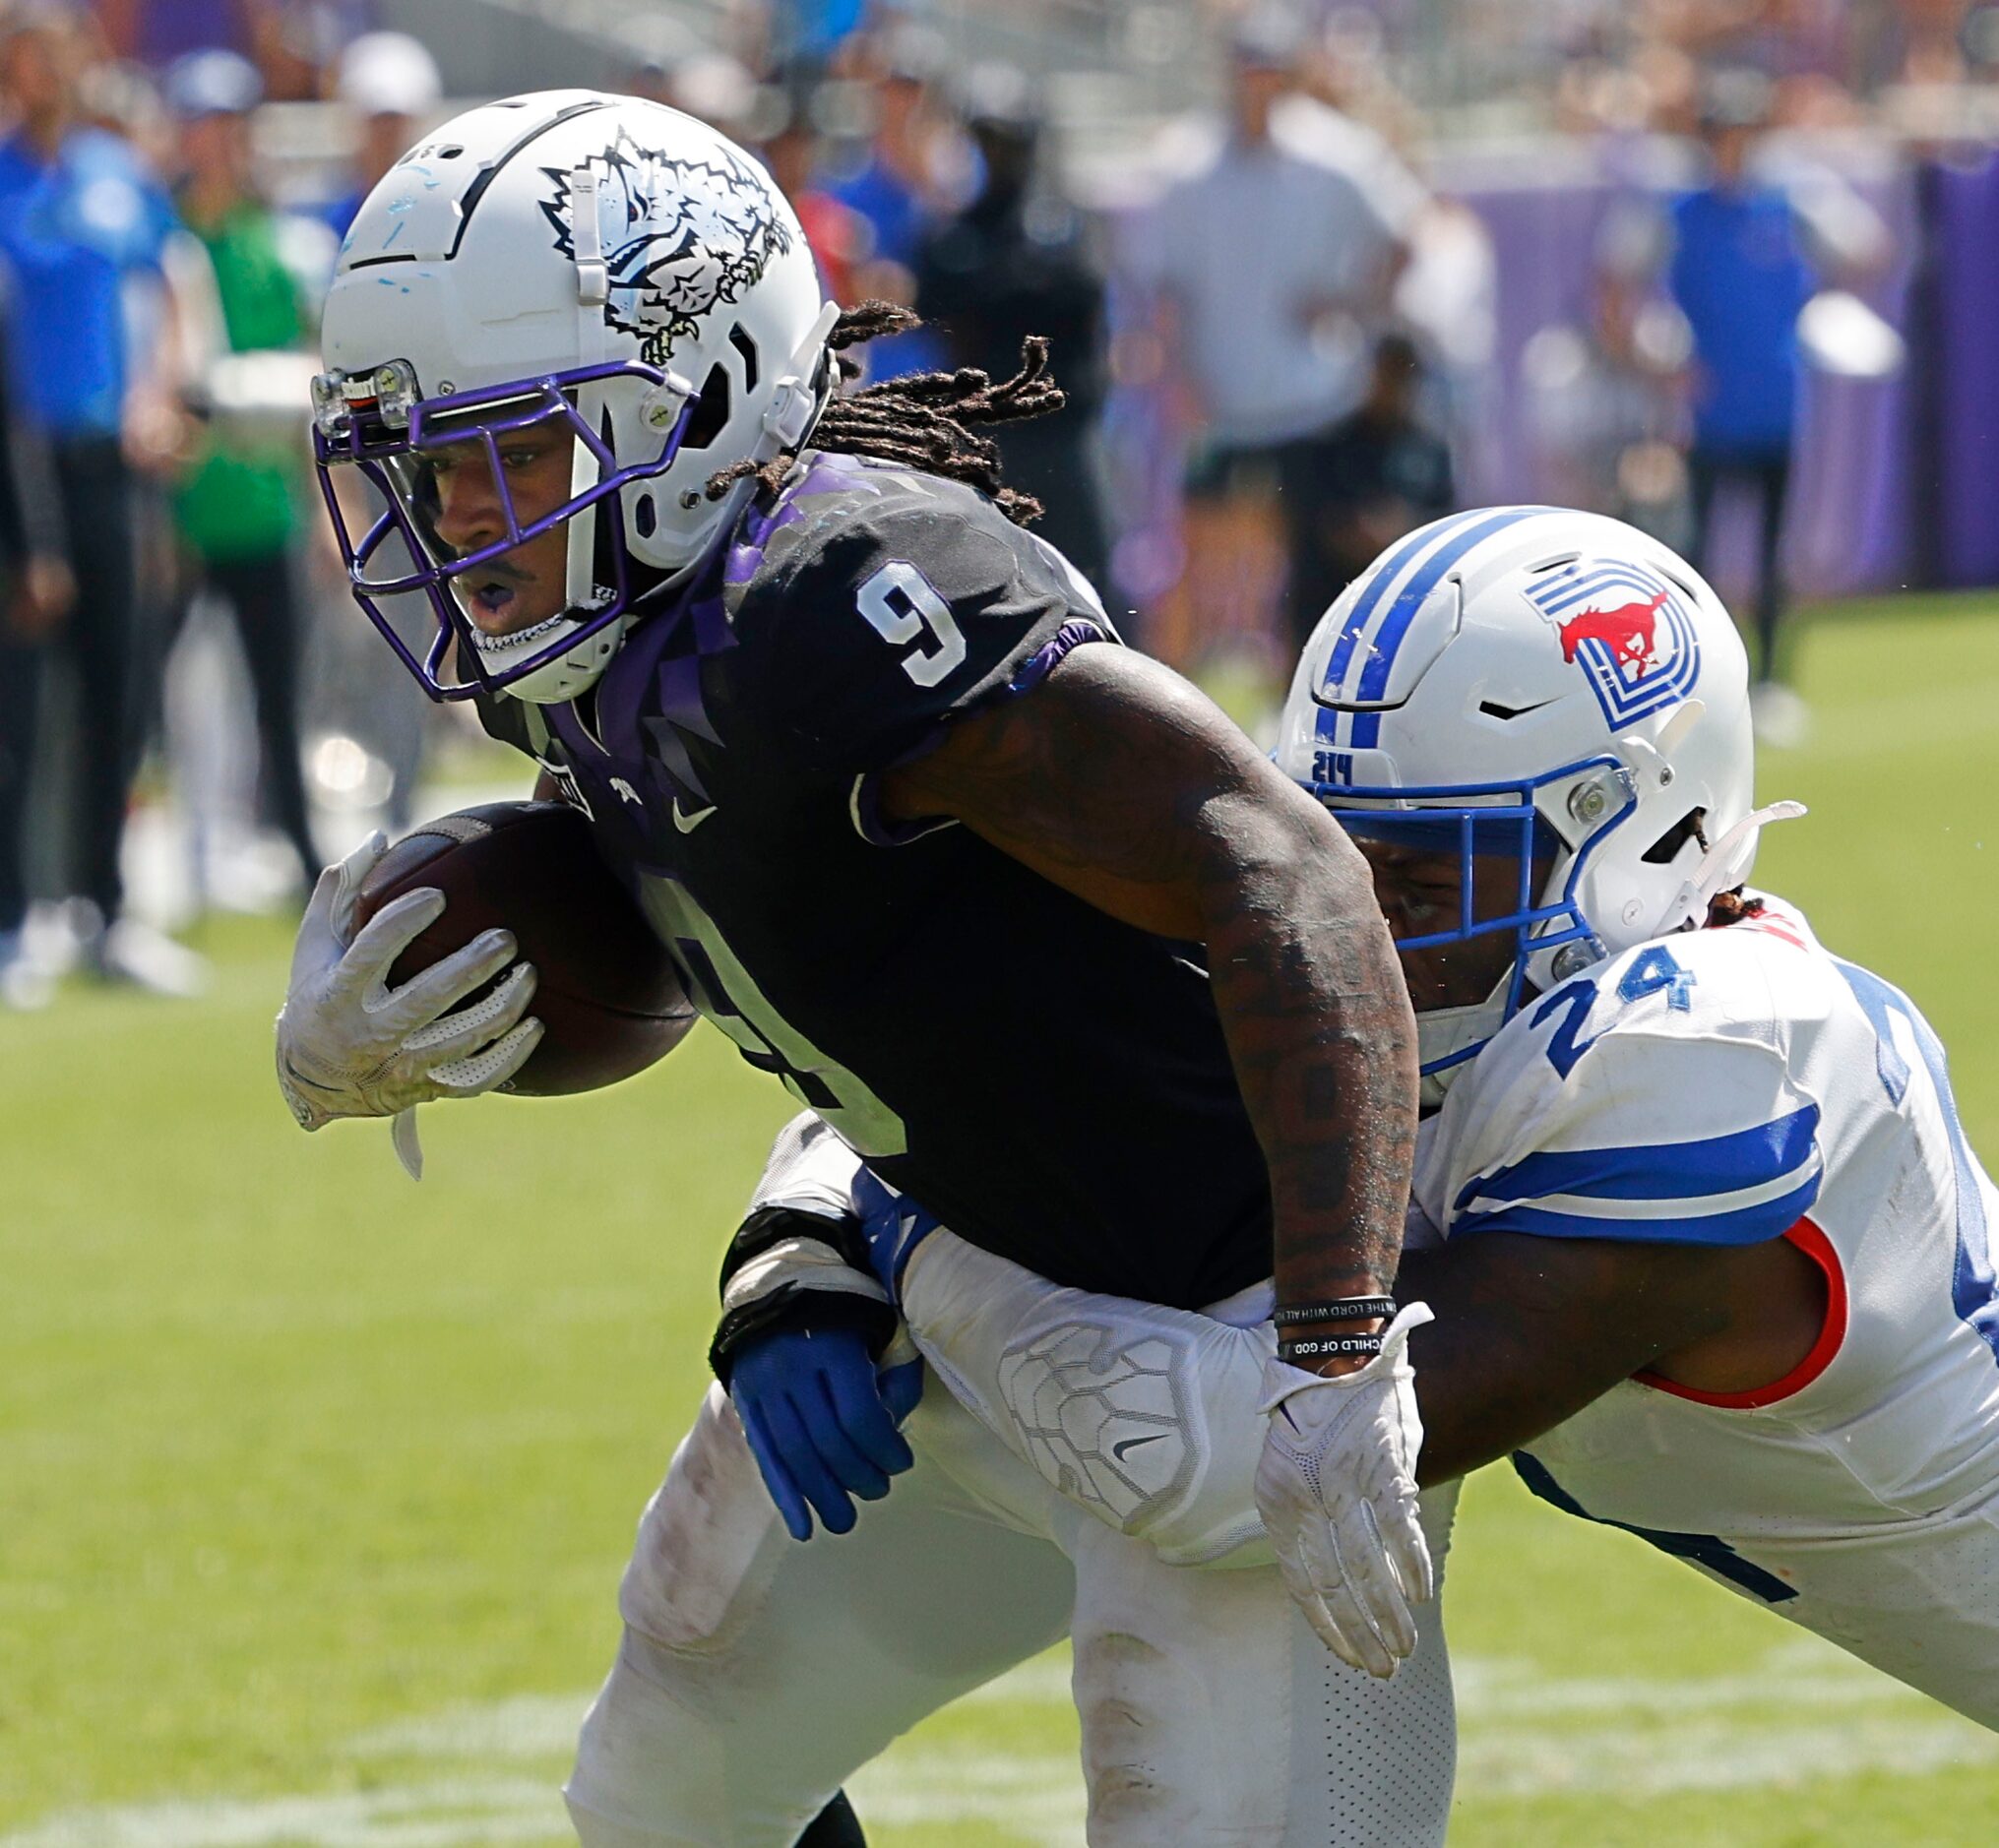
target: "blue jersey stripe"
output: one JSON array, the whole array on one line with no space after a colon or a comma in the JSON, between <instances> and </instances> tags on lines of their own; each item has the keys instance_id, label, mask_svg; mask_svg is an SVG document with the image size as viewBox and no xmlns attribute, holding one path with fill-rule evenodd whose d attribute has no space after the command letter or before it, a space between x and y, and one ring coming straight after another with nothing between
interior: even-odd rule
<instances>
[{"instance_id":1,"label":"blue jersey stripe","mask_svg":"<svg viewBox=\"0 0 1999 1848\"><path fill-rule=\"evenodd\" d=\"M1536 1152L1466 1185L1453 1204L1460 1211L1476 1198L1509 1202L1561 1194L1611 1200L1694 1200L1770 1183L1800 1168L1811 1152L1820 1117L1819 1106L1808 1103L1788 1115L1737 1132L1693 1141Z\"/></svg>"},{"instance_id":2,"label":"blue jersey stripe","mask_svg":"<svg viewBox=\"0 0 1999 1848\"><path fill-rule=\"evenodd\" d=\"M1948 1134L1957 1197L1956 1251L1952 1296L1954 1312L1973 1328L1999 1360L1999 1276L1995 1273L1977 1165L1965 1136L1951 1087L1944 1048L1927 1021L1902 992L1862 967L1835 958L1834 963L1867 1016L1877 1035L1877 1074L1891 1103L1901 1108L1913 1073L1893 1038L1889 1016L1898 1012L1908 1023L1931 1082Z\"/></svg>"},{"instance_id":3,"label":"blue jersey stripe","mask_svg":"<svg viewBox=\"0 0 1999 1848\"><path fill-rule=\"evenodd\" d=\"M1593 1514L1559 1484L1539 1459L1523 1450L1512 1453L1517 1472L1532 1494L1575 1516L1628 1532L1672 1556L1697 1564L1768 1603L1781 1603L1798 1597L1797 1588L1771 1571L1745 1559L1720 1537L1648 1528Z\"/></svg>"},{"instance_id":4,"label":"blue jersey stripe","mask_svg":"<svg viewBox=\"0 0 1999 1848\"><path fill-rule=\"evenodd\" d=\"M1816 1170L1800 1187L1760 1204L1705 1215L1658 1219L1616 1218L1553 1211L1527 1203L1511 1202L1482 1212L1468 1211L1458 1214L1450 1227L1451 1237L1468 1233L1506 1232L1562 1238L1590 1238L1641 1243L1675 1243L1737 1246L1763 1242L1782 1234L1810 1209L1819 1192L1822 1175Z\"/></svg>"},{"instance_id":5,"label":"blue jersey stripe","mask_svg":"<svg viewBox=\"0 0 1999 1848\"><path fill-rule=\"evenodd\" d=\"M1536 508L1514 508L1475 518L1470 525L1454 528L1426 558L1398 594L1376 634L1356 696L1360 701L1383 700L1396 653L1415 614L1446 572L1470 549L1492 535L1544 510Z\"/></svg>"}]
</instances>

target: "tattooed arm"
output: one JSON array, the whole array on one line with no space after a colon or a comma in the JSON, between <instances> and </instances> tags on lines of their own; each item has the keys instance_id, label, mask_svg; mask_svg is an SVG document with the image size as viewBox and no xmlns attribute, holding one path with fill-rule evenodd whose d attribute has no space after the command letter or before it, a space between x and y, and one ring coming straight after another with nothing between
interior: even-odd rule
<instances>
[{"instance_id":1,"label":"tattooed arm","mask_svg":"<svg viewBox=\"0 0 1999 1848\"><path fill-rule=\"evenodd\" d=\"M1820 1336L1826 1315L1827 1283L1814 1263L1783 1238L1741 1247L1547 1237L1497 1232L1470 1235L1405 1256L1405 1282L1437 1311L1438 1321L1414 1335L1418 1402L1425 1434L1417 1474L1425 1486L1450 1481L1530 1442L1643 1369L1703 1392L1739 1392L1780 1379L1800 1363Z\"/></svg>"},{"instance_id":2,"label":"tattooed arm","mask_svg":"<svg viewBox=\"0 0 1999 1848\"><path fill-rule=\"evenodd\" d=\"M1394 1280L1411 1165L1417 1083L1413 1016L1365 864L1325 811L1280 773L1205 697L1169 670L1123 647L1079 647L1033 691L955 722L934 751L883 777L883 805L899 821L950 815L1036 872L1113 916L1151 933L1207 944L1215 998L1245 1102L1271 1171L1279 1298L1292 1302L1385 1292Z\"/></svg>"}]
</instances>

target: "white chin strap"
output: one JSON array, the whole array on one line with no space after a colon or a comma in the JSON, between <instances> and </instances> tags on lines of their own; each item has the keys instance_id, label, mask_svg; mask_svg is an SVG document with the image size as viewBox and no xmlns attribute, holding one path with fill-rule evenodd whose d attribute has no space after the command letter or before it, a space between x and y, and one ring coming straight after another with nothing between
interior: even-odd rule
<instances>
[{"instance_id":1,"label":"white chin strap","mask_svg":"<svg viewBox=\"0 0 1999 1848\"><path fill-rule=\"evenodd\" d=\"M599 678L624 638L630 618L628 614L602 628L543 667L500 689L509 696L535 705L560 704L576 698ZM583 626L580 618L564 613L518 634L479 647L479 661L491 673L504 673L511 665L549 647L566 631L573 631Z\"/></svg>"},{"instance_id":2,"label":"white chin strap","mask_svg":"<svg viewBox=\"0 0 1999 1848\"><path fill-rule=\"evenodd\" d=\"M1766 825L1804 817L1806 806L1793 800L1782 800L1752 811L1731 827L1710 847L1680 890L1667 913L1667 929L1678 928L1682 919L1698 925L1706 920L1712 901L1721 892L1739 883L1751 860L1759 832Z\"/></svg>"}]
</instances>

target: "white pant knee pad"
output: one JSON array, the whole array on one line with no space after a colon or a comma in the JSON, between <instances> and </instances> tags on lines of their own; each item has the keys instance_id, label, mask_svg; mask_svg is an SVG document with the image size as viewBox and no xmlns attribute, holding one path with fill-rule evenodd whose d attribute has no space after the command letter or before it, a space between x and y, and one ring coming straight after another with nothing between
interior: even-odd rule
<instances>
[{"instance_id":1,"label":"white pant knee pad","mask_svg":"<svg viewBox=\"0 0 1999 1848\"><path fill-rule=\"evenodd\" d=\"M1266 1424L1258 1408L1263 1365L1275 1342L1268 1323L1240 1328L1208 1316L1062 1288L944 1231L926 1238L906 1272L903 1309L918 1347L953 1394L1065 1498L1122 1534L1148 1542L1167 1565L1267 1565L1271 1557L1254 1502L1253 1477Z\"/></svg>"}]
</instances>

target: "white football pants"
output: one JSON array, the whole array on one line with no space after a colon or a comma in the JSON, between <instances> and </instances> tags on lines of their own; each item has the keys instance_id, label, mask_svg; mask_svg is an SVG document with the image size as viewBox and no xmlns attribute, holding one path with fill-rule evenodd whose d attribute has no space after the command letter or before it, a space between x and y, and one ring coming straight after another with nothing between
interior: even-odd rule
<instances>
[{"instance_id":1,"label":"white football pants","mask_svg":"<svg viewBox=\"0 0 1999 1848\"><path fill-rule=\"evenodd\" d=\"M625 1632L617 1661L586 1723L566 1798L585 1848L788 1848L850 1774L927 1714L1069 1634L1092 1848L1426 1848L1444 1840L1455 1764L1455 1719L1439 1605L1423 1606L1418 1652L1386 1684L1340 1664L1293 1609L1269 1559L1248 1489L1264 1435L1255 1399L1272 1329L1221 1321L1269 1315L1267 1289L1199 1315L1071 1292L938 1232L919 1249L905 1279L905 1313L937 1377L904 1429L918 1460L846 1535L793 1542L781 1527L724 1394L713 1387L644 1517L620 1597ZM1424 1495L1425 1526L1441 1572L1456 1486Z\"/></svg>"}]
</instances>

